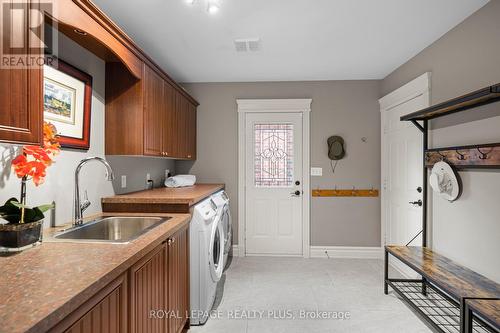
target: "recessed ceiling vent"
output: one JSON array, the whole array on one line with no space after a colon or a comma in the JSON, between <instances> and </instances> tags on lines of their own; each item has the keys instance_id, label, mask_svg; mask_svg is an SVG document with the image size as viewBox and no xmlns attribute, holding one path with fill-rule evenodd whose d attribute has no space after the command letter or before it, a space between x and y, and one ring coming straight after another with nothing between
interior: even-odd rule
<instances>
[{"instance_id":1,"label":"recessed ceiling vent","mask_svg":"<svg viewBox=\"0 0 500 333\"><path fill-rule=\"evenodd\" d=\"M260 50L261 48L261 43L260 38L250 38L246 39L238 39L234 40L235 47L237 52L255 52Z\"/></svg>"}]
</instances>

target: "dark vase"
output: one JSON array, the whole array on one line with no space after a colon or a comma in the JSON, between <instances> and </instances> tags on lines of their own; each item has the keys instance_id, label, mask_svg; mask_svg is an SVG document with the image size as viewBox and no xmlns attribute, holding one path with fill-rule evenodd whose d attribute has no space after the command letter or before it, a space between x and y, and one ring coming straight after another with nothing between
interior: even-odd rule
<instances>
[{"instance_id":1,"label":"dark vase","mask_svg":"<svg viewBox=\"0 0 500 333\"><path fill-rule=\"evenodd\" d=\"M22 248L35 243L41 240L43 225L43 219L38 221L34 222L18 224L0 224L0 247L14 250Z\"/></svg>"}]
</instances>

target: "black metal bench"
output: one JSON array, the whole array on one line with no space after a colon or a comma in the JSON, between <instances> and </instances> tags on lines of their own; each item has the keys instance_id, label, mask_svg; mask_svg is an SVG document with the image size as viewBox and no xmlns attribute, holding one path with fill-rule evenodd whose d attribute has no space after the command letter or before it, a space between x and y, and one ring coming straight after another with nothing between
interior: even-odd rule
<instances>
[{"instance_id":1,"label":"black metal bench","mask_svg":"<svg viewBox=\"0 0 500 333\"><path fill-rule=\"evenodd\" d=\"M384 293L387 294L389 285L396 292L432 325L437 330L445 333L454 332L467 333L499 332L499 328L495 323L494 317L490 312L478 310L483 309L472 300L495 300L500 298L500 285L493 281L436 253L425 247L385 246ZM422 277L418 279L394 279L388 277L389 254L401 261Z\"/></svg>"}]
</instances>

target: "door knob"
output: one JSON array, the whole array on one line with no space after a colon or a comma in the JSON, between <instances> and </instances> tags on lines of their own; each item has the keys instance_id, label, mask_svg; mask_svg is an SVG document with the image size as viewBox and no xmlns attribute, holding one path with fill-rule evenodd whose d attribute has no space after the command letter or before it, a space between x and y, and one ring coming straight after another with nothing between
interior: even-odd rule
<instances>
[{"instance_id":1,"label":"door knob","mask_svg":"<svg viewBox=\"0 0 500 333\"><path fill-rule=\"evenodd\" d=\"M295 185L298 186L300 185L300 181L295 181Z\"/></svg>"},{"instance_id":2,"label":"door knob","mask_svg":"<svg viewBox=\"0 0 500 333\"><path fill-rule=\"evenodd\" d=\"M302 191L297 190L291 193L293 197L294 196L300 196L301 192Z\"/></svg>"},{"instance_id":3,"label":"door knob","mask_svg":"<svg viewBox=\"0 0 500 333\"><path fill-rule=\"evenodd\" d=\"M410 204L419 206L420 207L423 205L422 200L419 199L418 201L409 202Z\"/></svg>"}]
</instances>

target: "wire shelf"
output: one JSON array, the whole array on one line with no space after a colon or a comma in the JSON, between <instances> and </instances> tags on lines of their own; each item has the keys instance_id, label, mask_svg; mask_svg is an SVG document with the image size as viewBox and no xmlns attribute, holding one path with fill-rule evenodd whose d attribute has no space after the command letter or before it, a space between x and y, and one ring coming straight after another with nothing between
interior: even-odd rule
<instances>
[{"instance_id":1,"label":"wire shelf","mask_svg":"<svg viewBox=\"0 0 500 333\"><path fill-rule=\"evenodd\" d=\"M434 324L433 326L446 333L460 333L460 310L458 305L452 302L434 287L426 282L427 290L426 295L422 294L422 282L406 281L391 281L391 286L404 298L409 302ZM496 333L483 324L476 318L474 318L473 325L473 333Z\"/></svg>"}]
</instances>

